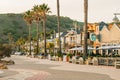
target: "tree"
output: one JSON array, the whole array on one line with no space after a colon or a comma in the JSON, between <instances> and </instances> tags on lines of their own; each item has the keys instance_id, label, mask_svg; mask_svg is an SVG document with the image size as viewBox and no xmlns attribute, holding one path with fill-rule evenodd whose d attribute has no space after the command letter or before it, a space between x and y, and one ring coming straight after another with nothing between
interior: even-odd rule
<instances>
[{"instance_id":1,"label":"tree","mask_svg":"<svg viewBox=\"0 0 120 80\"><path fill-rule=\"evenodd\" d=\"M54 49L54 43L50 42L47 42L47 46L46 46L49 50L50 53L52 53Z\"/></svg>"},{"instance_id":2,"label":"tree","mask_svg":"<svg viewBox=\"0 0 120 80\"><path fill-rule=\"evenodd\" d=\"M10 33L8 33L9 43L10 44L12 44L12 39L13 41L12 34Z\"/></svg>"},{"instance_id":3,"label":"tree","mask_svg":"<svg viewBox=\"0 0 120 80\"><path fill-rule=\"evenodd\" d=\"M11 45L5 44L0 44L0 61L2 58L9 57L10 57L11 53L12 50Z\"/></svg>"},{"instance_id":4,"label":"tree","mask_svg":"<svg viewBox=\"0 0 120 80\"><path fill-rule=\"evenodd\" d=\"M88 45L87 44L87 33L88 29L87 31L88 26L87 28L88 20L87 21L88 18L88 0L84 0L84 56L83 54L84 61L87 56L87 49Z\"/></svg>"},{"instance_id":5,"label":"tree","mask_svg":"<svg viewBox=\"0 0 120 80\"><path fill-rule=\"evenodd\" d=\"M25 45L25 39L21 37L22 38L19 38L16 42L16 44L18 51L21 51L23 48L24 43Z\"/></svg>"},{"instance_id":6,"label":"tree","mask_svg":"<svg viewBox=\"0 0 120 80\"><path fill-rule=\"evenodd\" d=\"M59 4L59 0L57 0L57 20L58 26L58 30L59 42L59 51L61 54L61 47L60 34L60 15Z\"/></svg>"},{"instance_id":7,"label":"tree","mask_svg":"<svg viewBox=\"0 0 120 80\"><path fill-rule=\"evenodd\" d=\"M40 34L39 25L41 18L41 7L40 9L39 5L35 5L32 10L33 10L34 21L35 20L37 24L37 46L36 51L37 49L36 54L38 54L39 50L39 38Z\"/></svg>"},{"instance_id":8,"label":"tree","mask_svg":"<svg viewBox=\"0 0 120 80\"><path fill-rule=\"evenodd\" d=\"M28 11L24 13L24 19L26 22L29 28L29 42L30 44L29 53L30 51L29 55L31 55L31 26L33 19L33 14L29 9Z\"/></svg>"},{"instance_id":9,"label":"tree","mask_svg":"<svg viewBox=\"0 0 120 80\"><path fill-rule=\"evenodd\" d=\"M49 5L43 4L41 5L40 6L41 10L41 14L43 22L43 26L44 36L44 55L47 53L46 48L46 14L51 12L49 7L47 6Z\"/></svg>"}]
</instances>

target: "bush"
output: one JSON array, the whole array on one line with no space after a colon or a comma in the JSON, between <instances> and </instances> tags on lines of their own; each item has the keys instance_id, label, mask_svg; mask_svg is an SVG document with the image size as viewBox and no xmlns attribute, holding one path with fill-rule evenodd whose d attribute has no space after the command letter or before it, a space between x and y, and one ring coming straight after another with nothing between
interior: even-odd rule
<instances>
[{"instance_id":1,"label":"bush","mask_svg":"<svg viewBox=\"0 0 120 80\"><path fill-rule=\"evenodd\" d=\"M50 56L54 56L54 52L53 54L51 51Z\"/></svg>"},{"instance_id":2,"label":"bush","mask_svg":"<svg viewBox=\"0 0 120 80\"><path fill-rule=\"evenodd\" d=\"M59 51L58 50L58 55L56 56L60 57L63 57L63 54Z\"/></svg>"},{"instance_id":3,"label":"bush","mask_svg":"<svg viewBox=\"0 0 120 80\"><path fill-rule=\"evenodd\" d=\"M10 57L12 50L10 45L6 44L0 44L0 61L2 58L9 57Z\"/></svg>"},{"instance_id":4,"label":"bush","mask_svg":"<svg viewBox=\"0 0 120 80\"><path fill-rule=\"evenodd\" d=\"M58 53L58 57L63 57L63 54L62 53Z\"/></svg>"},{"instance_id":5,"label":"bush","mask_svg":"<svg viewBox=\"0 0 120 80\"><path fill-rule=\"evenodd\" d=\"M72 58L73 54L70 53L66 55L69 57Z\"/></svg>"},{"instance_id":6,"label":"bush","mask_svg":"<svg viewBox=\"0 0 120 80\"><path fill-rule=\"evenodd\" d=\"M5 61L7 60L1 60L0 63L6 65L11 65L15 64L15 62L11 60Z\"/></svg>"}]
</instances>

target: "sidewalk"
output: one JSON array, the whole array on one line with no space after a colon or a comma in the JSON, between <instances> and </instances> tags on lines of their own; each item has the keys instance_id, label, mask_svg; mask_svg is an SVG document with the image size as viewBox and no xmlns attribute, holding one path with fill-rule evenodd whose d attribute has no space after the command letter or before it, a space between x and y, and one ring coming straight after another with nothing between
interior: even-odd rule
<instances>
[{"instance_id":1,"label":"sidewalk","mask_svg":"<svg viewBox=\"0 0 120 80\"><path fill-rule=\"evenodd\" d=\"M2 72L4 71L0 70L0 74L4 73Z\"/></svg>"},{"instance_id":2,"label":"sidewalk","mask_svg":"<svg viewBox=\"0 0 120 80\"><path fill-rule=\"evenodd\" d=\"M104 74L109 76L113 79L118 80L120 80L120 69L116 69L115 67L107 66L99 66L85 65L74 64L66 62L52 61L44 59L29 58L29 60L28 59L26 60L30 61L28 60L37 61L36 64L47 64L54 65L58 65L60 66L52 67L51 68L51 69L62 70L72 71L85 72L93 73Z\"/></svg>"},{"instance_id":3,"label":"sidewalk","mask_svg":"<svg viewBox=\"0 0 120 80\"><path fill-rule=\"evenodd\" d=\"M60 70L71 71L82 72L93 73L104 74L109 76L113 79L118 80L120 79L119 73L120 75L120 69L115 69L115 67L103 66L98 66L84 65L74 64L66 62L58 61L52 61L45 59L30 58L25 56L11 56L14 57L24 59L24 61L33 62L35 63L33 64L44 64L55 65L54 67L50 67L50 69ZM9 70L17 71L20 73L16 75L14 75L15 80L16 79L17 80L23 80L27 78L33 76L31 75L36 75L36 74L40 75L37 73L44 73L47 75L51 75L48 73L39 71L39 72L38 71L28 70L11 69Z\"/></svg>"},{"instance_id":4,"label":"sidewalk","mask_svg":"<svg viewBox=\"0 0 120 80\"><path fill-rule=\"evenodd\" d=\"M116 80L120 80L120 75L119 77L120 71L120 69L116 69L115 67L107 66L98 66L86 65L82 65L65 62L59 61L51 61L47 59L42 59L32 58L26 57L28 58L25 57L21 57L27 60L28 61L35 61L36 64L46 64L55 65L59 65L55 67L51 67L51 69L62 70L72 71L87 72L91 73L104 74L110 76L111 78Z\"/></svg>"}]
</instances>

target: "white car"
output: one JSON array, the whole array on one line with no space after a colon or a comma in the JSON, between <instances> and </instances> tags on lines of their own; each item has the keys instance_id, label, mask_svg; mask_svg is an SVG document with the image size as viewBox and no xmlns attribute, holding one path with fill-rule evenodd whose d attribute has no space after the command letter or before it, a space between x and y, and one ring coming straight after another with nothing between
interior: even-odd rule
<instances>
[{"instance_id":1,"label":"white car","mask_svg":"<svg viewBox=\"0 0 120 80\"><path fill-rule=\"evenodd\" d=\"M15 55L20 55L22 53L20 52L15 52Z\"/></svg>"}]
</instances>

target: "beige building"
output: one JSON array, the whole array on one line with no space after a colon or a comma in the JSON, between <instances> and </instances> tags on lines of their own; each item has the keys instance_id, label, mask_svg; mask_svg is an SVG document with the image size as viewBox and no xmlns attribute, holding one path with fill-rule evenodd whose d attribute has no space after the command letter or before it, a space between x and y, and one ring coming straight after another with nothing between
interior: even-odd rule
<instances>
[{"instance_id":1,"label":"beige building","mask_svg":"<svg viewBox=\"0 0 120 80\"><path fill-rule=\"evenodd\" d=\"M70 48L78 46L81 46L81 42L82 38L81 34L79 30L72 29L69 31L68 32L65 36L65 42L66 46L68 46Z\"/></svg>"},{"instance_id":2,"label":"beige building","mask_svg":"<svg viewBox=\"0 0 120 80\"><path fill-rule=\"evenodd\" d=\"M108 26L104 26L102 30L100 31L101 39L101 45L105 45L109 44L113 45L111 44L120 44L120 33L119 35L120 31L120 26L116 25L118 24L113 24L111 28L109 29L108 27L110 26L106 27Z\"/></svg>"},{"instance_id":3,"label":"beige building","mask_svg":"<svg viewBox=\"0 0 120 80\"><path fill-rule=\"evenodd\" d=\"M109 46L120 45L120 33L119 35L120 31L120 26L116 24L109 24L108 26L104 26L100 32L101 38L101 42L100 40L101 46ZM103 50L102 53L110 53L114 51L117 51L117 53L120 53L120 49L106 49L108 50Z\"/></svg>"}]
</instances>

